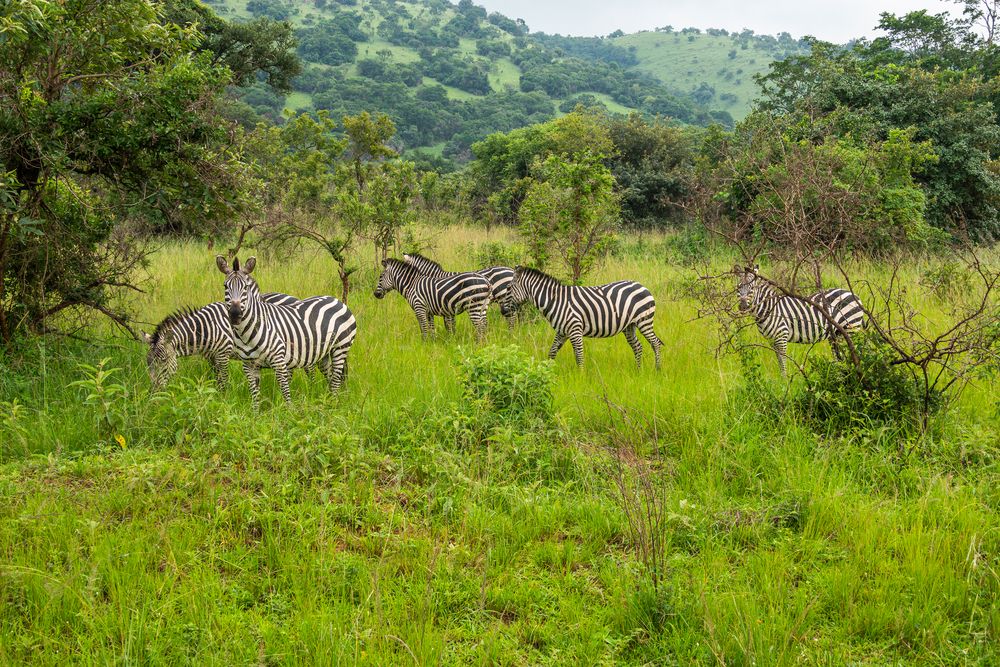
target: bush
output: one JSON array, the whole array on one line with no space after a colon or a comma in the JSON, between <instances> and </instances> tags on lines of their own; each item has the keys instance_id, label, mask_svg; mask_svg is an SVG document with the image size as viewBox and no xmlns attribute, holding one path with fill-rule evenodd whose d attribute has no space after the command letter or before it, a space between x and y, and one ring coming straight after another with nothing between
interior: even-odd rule
<instances>
[{"instance_id":1,"label":"bush","mask_svg":"<svg viewBox=\"0 0 1000 667\"><path fill-rule=\"evenodd\" d=\"M809 425L820 432L843 433L883 426L895 426L910 432L918 427L924 414L932 414L944 406L943 393L932 388L924 392L920 384L902 365L892 363L898 358L889 346L873 334L855 335L853 339L861 362L860 368L856 368L847 356L842 360L819 358L811 359L806 368L806 391L796 399L797 407Z\"/></svg>"},{"instance_id":2,"label":"bush","mask_svg":"<svg viewBox=\"0 0 1000 667\"><path fill-rule=\"evenodd\" d=\"M500 241L490 241L482 244L472 252L475 263L478 267L506 266L512 268L521 263L521 259L524 254L523 248L515 245L510 245Z\"/></svg>"},{"instance_id":3,"label":"bush","mask_svg":"<svg viewBox=\"0 0 1000 667\"><path fill-rule=\"evenodd\" d=\"M489 346L466 357L461 363L460 368L464 400L508 421L524 422L533 420L550 421L553 415L553 371L551 362L535 360L522 354L517 346L500 347Z\"/></svg>"}]
</instances>

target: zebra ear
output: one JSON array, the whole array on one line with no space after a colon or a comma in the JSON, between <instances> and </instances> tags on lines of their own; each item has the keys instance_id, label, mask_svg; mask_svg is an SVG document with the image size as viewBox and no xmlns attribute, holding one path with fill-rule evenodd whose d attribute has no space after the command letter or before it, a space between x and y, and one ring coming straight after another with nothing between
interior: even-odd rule
<instances>
[{"instance_id":1,"label":"zebra ear","mask_svg":"<svg viewBox=\"0 0 1000 667\"><path fill-rule=\"evenodd\" d=\"M384 267L388 266L390 258L386 258L381 261L383 267Z\"/></svg>"},{"instance_id":2,"label":"zebra ear","mask_svg":"<svg viewBox=\"0 0 1000 667\"><path fill-rule=\"evenodd\" d=\"M759 264L755 264L753 268L753 271L756 273L760 271L760 266Z\"/></svg>"},{"instance_id":3,"label":"zebra ear","mask_svg":"<svg viewBox=\"0 0 1000 667\"><path fill-rule=\"evenodd\" d=\"M742 273L745 270L738 265L739 264L734 264L732 269L733 273L738 274Z\"/></svg>"},{"instance_id":4,"label":"zebra ear","mask_svg":"<svg viewBox=\"0 0 1000 667\"><path fill-rule=\"evenodd\" d=\"M219 270L224 274L228 274L232 272L224 256L220 255L217 255L216 259L216 263Z\"/></svg>"},{"instance_id":5,"label":"zebra ear","mask_svg":"<svg viewBox=\"0 0 1000 667\"><path fill-rule=\"evenodd\" d=\"M246 261L243 270L244 274L248 274L252 273L256 265L256 261L255 257L249 257Z\"/></svg>"},{"instance_id":6,"label":"zebra ear","mask_svg":"<svg viewBox=\"0 0 1000 667\"><path fill-rule=\"evenodd\" d=\"M152 336L145 331L140 331L142 338L145 343L150 344L152 343Z\"/></svg>"}]
</instances>

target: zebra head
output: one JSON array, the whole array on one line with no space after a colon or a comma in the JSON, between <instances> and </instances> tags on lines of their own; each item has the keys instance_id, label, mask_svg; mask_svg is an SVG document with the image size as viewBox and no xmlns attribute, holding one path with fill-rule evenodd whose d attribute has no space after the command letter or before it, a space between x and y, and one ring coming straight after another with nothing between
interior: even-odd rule
<instances>
[{"instance_id":1,"label":"zebra head","mask_svg":"<svg viewBox=\"0 0 1000 667\"><path fill-rule=\"evenodd\" d=\"M514 270L514 277L507 292L500 304L502 314L506 317L515 314L529 297L525 283L525 272L523 266L517 266Z\"/></svg>"},{"instance_id":2,"label":"zebra head","mask_svg":"<svg viewBox=\"0 0 1000 667\"><path fill-rule=\"evenodd\" d=\"M397 259L391 258L387 258L382 261L383 268L374 291L375 298L380 299L393 290L398 290L402 292L404 273L415 273L416 269Z\"/></svg>"},{"instance_id":3,"label":"zebra head","mask_svg":"<svg viewBox=\"0 0 1000 667\"><path fill-rule=\"evenodd\" d=\"M226 276L224 283L225 302L228 308L230 321L235 324L240 321L249 301L252 289L257 285L250 275L255 267L255 258L251 257L246 260L245 264L241 269L238 258L234 258L232 268L229 267L224 257L220 255L216 257L218 269Z\"/></svg>"},{"instance_id":4,"label":"zebra head","mask_svg":"<svg viewBox=\"0 0 1000 667\"><path fill-rule=\"evenodd\" d=\"M152 335L142 331L143 338L149 347L146 359L152 392L160 391L177 371L177 355L173 343L173 336L172 331L166 323L159 325Z\"/></svg>"},{"instance_id":5,"label":"zebra head","mask_svg":"<svg viewBox=\"0 0 1000 667\"><path fill-rule=\"evenodd\" d=\"M422 274L432 276L444 276L446 273L441 265L437 262L418 253L404 253L403 257L403 261L407 264L414 267Z\"/></svg>"},{"instance_id":6,"label":"zebra head","mask_svg":"<svg viewBox=\"0 0 1000 667\"><path fill-rule=\"evenodd\" d=\"M752 267L740 267L735 264L733 270L738 278L737 292L740 310L745 312L750 310L760 299L762 294L766 289L766 282L758 275L759 265Z\"/></svg>"}]
</instances>

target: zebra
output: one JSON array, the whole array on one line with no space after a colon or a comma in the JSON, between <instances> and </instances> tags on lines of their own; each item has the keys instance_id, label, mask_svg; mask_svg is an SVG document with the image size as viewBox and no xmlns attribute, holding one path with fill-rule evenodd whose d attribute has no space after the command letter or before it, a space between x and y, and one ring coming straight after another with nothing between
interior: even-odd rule
<instances>
[{"instance_id":1,"label":"zebra","mask_svg":"<svg viewBox=\"0 0 1000 667\"><path fill-rule=\"evenodd\" d=\"M257 283L251 275L256 265L256 259L250 256L241 269L238 258L234 258L231 269L224 256L216 257L217 268L225 275L224 285L225 301L233 331L234 347L239 357L244 360L244 372L247 378L254 407L259 404L260 368L273 368L285 403L291 402L289 383L291 369L317 364L328 382L330 392L335 395L347 376L347 356L357 334L356 319L345 304L332 296L320 296L288 305L277 305L263 301Z\"/></svg>"},{"instance_id":2,"label":"zebra","mask_svg":"<svg viewBox=\"0 0 1000 667\"><path fill-rule=\"evenodd\" d=\"M234 353L232 328L229 322L227 306L222 302L215 302L199 308L184 307L170 314L157 325L152 334L142 331L143 340L149 345L146 361L153 391L160 391L169 381L177 371L177 358L196 355L204 357L211 364L214 371L217 389L221 393L226 391L228 384L228 364ZM281 293L265 293L261 298L273 304L286 305L299 301L296 297Z\"/></svg>"},{"instance_id":3,"label":"zebra","mask_svg":"<svg viewBox=\"0 0 1000 667\"><path fill-rule=\"evenodd\" d=\"M443 316L446 330L454 332L455 315L467 311L476 331L477 340L481 340L485 334L486 313L490 298L490 282L478 273L462 273L447 277L438 278L425 275L419 272L416 267L395 258L388 258L382 261L383 267L373 295L380 300L393 289L398 290L414 310L423 338L434 335L434 315Z\"/></svg>"},{"instance_id":4,"label":"zebra","mask_svg":"<svg viewBox=\"0 0 1000 667\"><path fill-rule=\"evenodd\" d=\"M815 343L828 339L838 357L837 338L867 326L865 309L859 298L850 291L842 289L829 289L818 292L806 298L783 294L767 279L759 275L759 265L752 268L735 266L733 270L738 278L737 293L741 312L753 312L760 334L770 341L777 356L782 376L787 377L786 367L787 343Z\"/></svg>"},{"instance_id":5,"label":"zebra","mask_svg":"<svg viewBox=\"0 0 1000 667\"><path fill-rule=\"evenodd\" d=\"M506 296L514 276L514 269L503 266L493 266L473 272L485 277L490 285L491 301L501 305L505 302ZM445 271L439 263L418 253L407 253L403 255L405 262L417 268L420 273L433 277L449 277L461 274L460 273ZM508 329L512 331L516 318L516 312L503 313L508 323Z\"/></svg>"},{"instance_id":6,"label":"zebra","mask_svg":"<svg viewBox=\"0 0 1000 667\"><path fill-rule=\"evenodd\" d=\"M557 333L548 357L553 360L568 338L572 345L578 367L583 366L583 337L610 337L622 332L633 350L637 367L641 367L642 347L636 332L640 332L652 347L655 357L656 368L660 369L660 351L662 343L655 333L653 327L656 306L654 297L646 287L635 281L621 281L598 286L570 286L539 270L519 266L515 270L514 278L507 296L505 311L513 311L526 301L531 301L543 314Z\"/></svg>"}]
</instances>

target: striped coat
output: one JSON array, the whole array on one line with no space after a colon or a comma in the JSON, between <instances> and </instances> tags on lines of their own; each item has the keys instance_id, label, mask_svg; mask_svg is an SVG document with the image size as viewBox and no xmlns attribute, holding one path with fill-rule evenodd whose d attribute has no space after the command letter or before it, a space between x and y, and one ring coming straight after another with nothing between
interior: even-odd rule
<instances>
[{"instance_id":1,"label":"striped coat","mask_svg":"<svg viewBox=\"0 0 1000 667\"><path fill-rule=\"evenodd\" d=\"M220 301L198 308L183 308L169 315L159 323L151 335L143 331L143 339L148 344L147 367L153 391L160 391L177 371L177 357L202 356L212 365L218 390L223 393L228 387L228 363L235 353L232 330L226 305ZM277 304L289 304L299 301L296 297L280 293L267 293L261 296L266 301Z\"/></svg>"},{"instance_id":2,"label":"striped coat","mask_svg":"<svg viewBox=\"0 0 1000 667\"><path fill-rule=\"evenodd\" d=\"M772 283L758 274L759 267L733 268L739 279L737 290L741 311L753 313L760 333L770 341L777 356L782 375L786 375L787 343L814 343L829 339L839 357L839 352L835 344L839 337L866 326L866 314L862 303L858 297L851 292L843 289L831 289L820 291L806 298L782 294Z\"/></svg>"},{"instance_id":3,"label":"striped coat","mask_svg":"<svg viewBox=\"0 0 1000 667\"><path fill-rule=\"evenodd\" d=\"M567 340L571 341L578 366L583 366L583 337L609 337L623 333L634 353L637 366L641 366L642 346L637 335L637 330L649 342L654 352L656 367L660 368L660 351L662 343L654 332L653 325L656 307L653 295L642 284L632 281L623 281L597 286L569 286L538 270L518 266L508 296L507 310L513 310L529 300L541 311L556 333L549 357L553 359Z\"/></svg>"},{"instance_id":4,"label":"striped coat","mask_svg":"<svg viewBox=\"0 0 1000 667\"><path fill-rule=\"evenodd\" d=\"M516 312L503 312L503 305L506 301L506 297L514 276L514 269L503 266L494 266L478 270L474 272L486 278L490 285L491 301L497 303L508 323L508 328L512 329L516 319ZM403 256L405 262L413 266L423 274L434 277L449 277L459 275L461 273L445 271L439 263L417 253L408 253Z\"/></svg>"},{"instance_id":5,"label":"striped coat","mask_svg":"<svg viewBox=\"0 0 1000 667\"><path fill-rule=\"evenodd\" d=\"M468 312L476 331L477 340L485 336L486 312L490 299L490 284L484 277L476 273L464 273L438 278L422 274L414 266L393 258L383 260L383 268L373 295L380 300L391 290L399 291L413 309L423 337L434 336L433 316L442 316L449 331L454 330L454 317L459 313Z\"/></svg>"},{"instance_id":6,"label":"striped coat","mask_svg":"<svg viewBox=\"0 0 1000 667\"><path fill-rule=\"evenodd\" d=\"M331 296L313 297L307 301L286 305L277 305L263 301L256 282L251 275L256 265L255 257L248 258L242 269L236 259L231 269L223 256L217 256L217 266L225 276L224 291L237 354L244 362L244 371L247 376L254 405L259 403L260 368L273 368L285 402L291 401L289 382L291 369L317 365L327 379L331 394L338 391L347 375L347 355L358 331L355 318L345 304Z\"/></svg>"}]
</instances>

